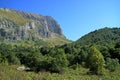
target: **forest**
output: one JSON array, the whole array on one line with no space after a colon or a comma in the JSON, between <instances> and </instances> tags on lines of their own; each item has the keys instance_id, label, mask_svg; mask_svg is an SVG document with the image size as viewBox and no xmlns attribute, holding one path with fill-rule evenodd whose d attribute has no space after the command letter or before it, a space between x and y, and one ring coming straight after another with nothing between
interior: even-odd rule
<instances>
[{"instance_id":1,"label":"forest","mask_svg":"<svg viewBox=\"0 0 120 80\"><path fill-rule=\"evenodd\" d=\"M10 68L11 74L20 74L15 78L18 78L23 75L27 75L23 77L23 80L119 80L120 64L119 66L120 60L120 28L104 28L92 32L82 37L78 40L74 42L68 44L60 45L53 47L46 45L36 45L35 42L32 42L25 40L17 42L7 42L1 41L0 44L0 66L3 71L0 72L0 79L3 80L15 80L17 79L13 79L11 76L5 77L8 73L4 70L9 70ZM15 70L16 66L21 66L19 65L24 65L24 66L29 68L29 69L22 72ZM11 68L12 66L13 70ZM76 78L78 77L79 79Z\"/></svg>"}]
</instances>

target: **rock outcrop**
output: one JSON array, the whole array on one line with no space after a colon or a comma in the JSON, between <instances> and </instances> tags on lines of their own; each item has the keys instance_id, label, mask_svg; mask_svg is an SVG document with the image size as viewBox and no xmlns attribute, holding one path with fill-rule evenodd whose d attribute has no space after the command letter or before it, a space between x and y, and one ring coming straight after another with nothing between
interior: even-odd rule
<instances>
[{"instance_id":1,"label":"rock outcrop","mask_svg":"<svg viewBox=\"0 0 120 80\"><path fill-rule=\"evenodd\" d=\"M24 39L31 40L35 41L33 40L37 39L50 38L55 36L58 35L64 37L64 36L60 27L60 26L52 17L48 16L44 16L36 14L29 13L21 11L13 10L12 9L0 8L0 40L4 40L8 41L10 40L14 41Z\"/></svg>"}]
</instances>

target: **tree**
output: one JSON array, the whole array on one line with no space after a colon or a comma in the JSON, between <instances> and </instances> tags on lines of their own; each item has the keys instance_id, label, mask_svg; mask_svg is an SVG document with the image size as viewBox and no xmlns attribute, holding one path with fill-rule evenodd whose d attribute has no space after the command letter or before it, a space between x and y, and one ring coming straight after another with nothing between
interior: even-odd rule
<instances>
[{"instance_id":1,"label":"tree","mask_svg":"<svg viewBox=\"0 0 120 80\"><path fill-rule=\"evenodd\" d=\"M105 61L107 59L105 58L111 57L110 53L109 52L109 48L105 46L99 45L97 45L98 50L101 52L104 57Z\"/></svg>"},{"instance_id":2,"label":"tree","mask_svg":"<svg viewBox=\"0 0 120 80\"><path fill-rule=\"evenodd\" d=\"M119 59L119 64L120 62L120 41L116 43L114 48L112 49L110 49L110 51L111 57L115 59L115 58Z\"/></svg>"},{"instance_id":3,"label":"tree","mask_svg":"<svg viewBox=\"0 0 120 80\"><path fill-rule=\"evenodd\" d=\"M18 56L15 56L15 53L11 53L13 52L9 53L10 54L6 57L10 65L11 64L20 64L20 60L16 57Z\"/></svg>"},{"instance_id":4,"label":"tree","mask_svg":"<svg viewBox=\"0 0 120 80\"><path fill-rule=\"evenodd\" d=\"M66 68L68 65L68 61L63 49L59 49L55 50L52 50L49 55L52 57L53 57L51 62L52 62L51 66L50 71L55 72L62 72L64 68Z\"/></svg>"},{"instance_id":5,"label":"tree","mask_svg":"<svg viewBox=\"0 0 120 80\"><path fill-rule=\"evenodd\" d=\"M106 68L111 71L114 71L118 69L119 64L119 60L117 58L115 59L107 58L106 63Z\"/></svg>"},{"instance_id":6,"label":"tree","mask_svg":"<svg viewBox=\"0 0 120 80\"><path fill-rule=\"evenodd\" d=\"M8 62L6 58L0 55L0 63L7 65L8 65Z\"/></svg>"},{"instance_id":7,"label":"tree","mask_svg":"<svg viewBox=\"0 0 120 80\"><path fill-rule=\"evenodd\" d=\"M21 55L20 56L21 59L23 59L24 64L23 62L23 64L28 67L32 70L36 72L38 72L42 69L41 66L42 64L43 66L42 61L44 61L44 58L41 54L37 53L28 53L30 54L22 55L22 58Z\"/></svg>"},{"instance_id":8,"label":"tree","mask_svg":"<svg viewBox=\"0 0 120 80\"><path fill-rule=\"evenodd\" d=\"M47 55L50 51L50 48L48 47L42 47L41 49L40 47L40 51L43 55Z\"/></svg>"},{"instance_id":9,"label":"tree","mask_svg":"<svg viewBox=\"0 0 120 80\"><path fill-rule=\"evenodd\" d=\"M104 58L102 54L99 52L101 51L99 51L93 46L91 46L90 49L87 60L86 64L89 69L90 67L90 73L93 74L103 74L103 68L105 64Z\"/></svg>"},{"instance_id":10,"label":"tree","mask_svg":"<svg viewBox=\"0 0 120 80\"><path fill-rule=\"evenodd\" d=\"M115 48L120 48L120 41L118 41L117 43L116 41Z\"/></svg>"}]
</instances>

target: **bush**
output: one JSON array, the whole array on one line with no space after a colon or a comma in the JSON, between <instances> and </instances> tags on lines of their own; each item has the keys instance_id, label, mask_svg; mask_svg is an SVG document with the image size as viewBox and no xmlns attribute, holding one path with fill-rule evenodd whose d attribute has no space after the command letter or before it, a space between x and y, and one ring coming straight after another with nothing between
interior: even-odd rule
<instances>
[{"instance_id":1,"label":"bush","mask_svg":"<svg viewBox=\"0 0 120 80\"><path fill-rule=\"evenodd\" d=\"M107 58L106 63L106 68L111 71L113 72L114 71L118 69L119 64L119 60L117 58L115 59Z\"/></svg>"},{"instance_id":2,"label":"bush","mask_svg":"<svg viewBox=\"0 0 120 80\"><path fill-rule=\"evenodd\" d=\"M60 49L55 50L51 51L49 56L53 57L52 58L51 66L50 71L55 72L62 72L64 68L66 68L68 65L68 61L66 55L65 56L64 50Z\"/></svg>"},{"instance_id":3,"label":"bush","mask_svg":"<svg viewBox=\"0 0 120 80\"><path fill-rule=\"evenodd\" d=\"M103 74L103 68L105 64L104 58L102 54L99 52L101 51L99 51L93 46L91 47L90 48L90 52L89 52L86 64L89 69L90 67L90 73L93 74Z\"/></svg>"}]
</instances>

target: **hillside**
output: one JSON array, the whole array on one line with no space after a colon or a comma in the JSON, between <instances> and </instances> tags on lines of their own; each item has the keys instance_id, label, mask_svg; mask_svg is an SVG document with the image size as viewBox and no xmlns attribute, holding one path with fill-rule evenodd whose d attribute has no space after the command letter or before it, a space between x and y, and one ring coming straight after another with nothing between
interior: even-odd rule
<instances>
[{"instance_id":1,"label":"hillside","mask_svg":"<svg viewBox=\"0 0 120 80\"><path fill-rule=\"evenodd\" d=\"M33 42L26 41L18 41L19 43L4 42L0 42L0 69L1 67L0 74L0 79L2 80L6 80L8 79L13 80L20 79L29 80L27 79L34 80L44 80L42 79L49 80L77 80L78 78L84 80L110 80L114 80L119 79L120 65L120 42L116 43L119 38L119 28L105 28L90 33L87 35L85 35L85 40L83 36L80 40L83 39L85 43L81 44L82 42L77 41L73 43L60 46L51 47L47 45L49 44L53 46L55 42L57 44L62 44L56 41L59 39L67 42L63 36L57 35L52 35L52 38L43 39L38 42L37 41ZM16 68L23 65L28 68L28 70L26 69L22 71L20 71L16 70ZM87 43L87 39L88 39L92 42ZM98 41L94 42L95 40L96 39L101 39ZM37 46L40 44L44 45L46 46ZM107 43L113 43L111 48L111 44ZM106 45L108 46L104 45L101 44L108 44ZM95 44L96 45L91 45L91 44ZM92 36L94 35L95 37ZM17 76L12 76L15 75Z\"/></svg>"},{"instance_id":2,"label":"hillside","mask_svg":"<svg viewBox=\"0 0 120 80\"><path fill-rule=\"evenodd\" d=\"M0 41L14 41L14 42L22 40L34 41L38 40L42 40L46 42L46 39L50 43L49 39L54 41L54 37L55 38L59 36L63 38L61 38L57 39L56 41L61 44L63 44L67 42L69 42L69 40L67 40L63 34L62 30L59 24L50 16L44 16L36 14L20 11L4 8L0 8Z\"/></svg>"},{"instance_id":3,"label":"hillside","mask_svg":"<svg viewBox=\"0 0 120 80\"><path fill-rule=\"evenodd\" d=\"M79 79L84 80L119 80L120 66L120 28L105 28L97 30L94 31L87 34L78 40L72 43L72 42L65 38L65 37L60 26L52 17L48 16L44 16L36 14L20 11L10 9L2 8L0 10L0 70L0 80L54 80L75 80ZM19 67L24 65L25 69L19 71L18 68Z\"/></svg>"},{"instance_id":4,"label":"hillside","mask_svg":"<svg viewBox=\"0 0 120 80\"><path fill-rule=\"evenodd\" d=\"M79 40L76 41L76 44L83 45L97 44L111 43L113 43L118 40L120 39L120 28L105 28L97 30L96 30L87 34L79 39Z\"/></svg>"}]
</instances>

